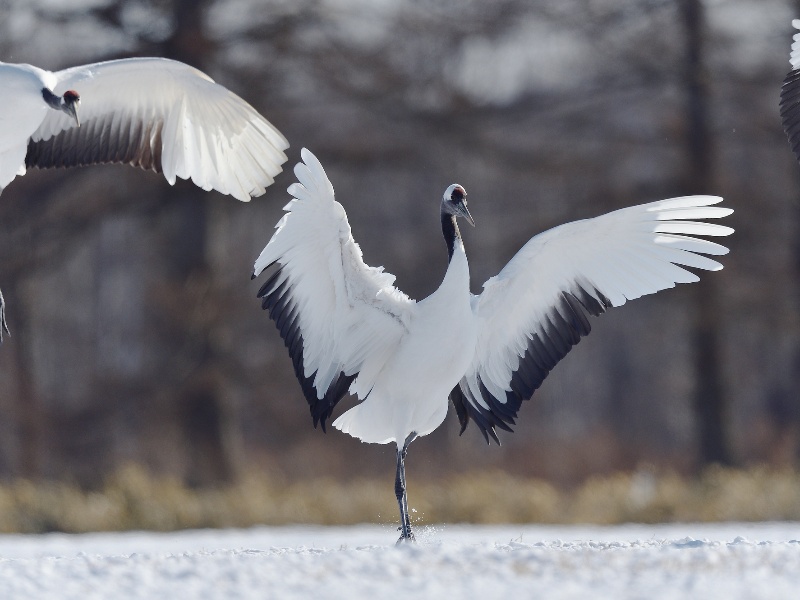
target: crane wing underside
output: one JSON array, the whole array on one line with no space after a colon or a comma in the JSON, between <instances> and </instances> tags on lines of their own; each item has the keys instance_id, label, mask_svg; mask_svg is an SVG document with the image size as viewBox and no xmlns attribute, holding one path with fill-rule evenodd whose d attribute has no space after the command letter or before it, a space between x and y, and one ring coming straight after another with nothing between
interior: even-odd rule
<instances>
[{"instance_id":1,"label":"crane wing underside","mask_svg":"<svg viewBox=\"0 0 800 600\"><path fill-rule=\"evenodd\" d=\"M508 389L498 389L495 385L490 393L479 372L469 373L451 392L450 396L461 425L462 434L471 420L474 421L488 443L490 437L499 444L495 427L511 432L522 402L530 399L556 364L585 336L591 332L591 326L587 316L598 316L611 306L609 299L596 290L589 292L579 286L572 292L560 292L560 299L540 321L540 328L526 336L527 342L515 368L506 376Z\"/></svg>"},{"instance_id":2,"label":"crane wing underside","mask_svg":"<svg viewBox=\"0 0 800 600\"><path fill-rule=\"evenodd\" d=\"M258 292L258 297L262 299L262 308L268 311L270 317L274 322L288 350L293 363L294 371L304 395L308 402L315 428L319 423L324 432L326 428L326 421L330 418L337 403L347 392L354 379L358 376L358 372L347 374L341 370L334 374L320 399L315 382L318 370L306 376L304 354L304 341L299 316L298 303L286 278L283 266L277 265L275 271Z\"/></svg>"},{"instance_id":3,"label":"crane wing underside","mask_svg":"<svg viewBox=\"0 0 800 600\"><path fill-rule=\"evenodd\" d=\"M253 277L270 268L270 276L258 292L263 308L268 311L287 347L304 394L309 404L315 427L319 422L323 430L337 403L349 391L363 400L369 393L376 378L406 332L414 302L393 286L394 276L364 263L358 246L353 239L344 209L335 201L333 189L317 159L309 151L302 149L304 163L300 163L294 168L299 182L290 186L289 191L294 198L285 208L287 212L277 226L277 230L255 263Z\"/></svg>"},{"instance_id":4,"label":"crane wing underside","mask_svg":"<svg viewBox=\"0 0 800 600\"><path fill-rule=\"evenodd\" d=\"M721 201L718 197L694 196L667 200L621 209L596 218L566 224L536 236L527 243L497 276L486 281L482 295L473 298L473 309L479 324L478 344L471 366L450 395L464 431L470 420L474 420L488 442L490 438L499 443L495 427L510 431L522 402L530 398L552 369L591 329L588 317L600 315L610 307L623 305L627 300L700 279L686 267L703 270L719 270L723 266L704 255L725 255L728 248L693 235L724 236L734 232L731 228L695 220L720 218L732 213L730 209L711 206Z\"/></svg>"},{"instance_id":5,"label":"crane wing underside","mask_svg":"<svg viewBox=\"0 0 800 600\"><path fill-rule=\"evenodd\" d=\"M110 163L122 163L161 173L163 168L161 163L163 120L157 119L150 121L125 122L114 118L114 114L106 114L100 117L84 123L79 127L68 128L45 140L29 141L25 161L26 167L48 168L71 167Z\"/></svg>"}]
</instances>

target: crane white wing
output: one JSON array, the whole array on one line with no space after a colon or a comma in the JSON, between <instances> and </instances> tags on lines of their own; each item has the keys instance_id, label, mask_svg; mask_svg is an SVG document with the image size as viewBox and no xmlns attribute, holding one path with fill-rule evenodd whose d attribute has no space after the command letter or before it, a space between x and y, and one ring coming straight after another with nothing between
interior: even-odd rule
<instances>
[{"instance_id":1,"label":"crane white wing","mask_svg":"<svg viewBox=\"0 0 800 600\"><path fill-rule=\"evenodd\" d=\"M42 99L41 92L43 85L54 85L55 79L51 73L27 64L8 64L0 62L0 84L3 90L3 108L0 112L0 193L15 177L26 174L24 161L29 137L41 123L46 113L49 109Z\"/></svg>"},{"instance_id":2,"label":"crane white wing","mask_svg":"<svg viewBox=\"0 0 800 600\"><path fill-rule=\"evenodd\" d=\"M323 428L336 403L350 389L363 399L369 393L376 377L406 332L414 302L393 286L394 276L364 264L359 246L354 242L344 208L335 200L333 188L320 163L312 153L304 148L301 153L303 161L295 166L297 181L288 188L293 200L284 208L287 212L276 226L277 230L255 262L253 278L272 265L275 270L258 294L280 332L292 358L296 374L310 406L315 425L320 422Z\"/></svg>"},{"instance_id":3,"label":"crane white wing","mask_svg":"<svg viewBox=\"0 0 800 600\"><path fill-rule=\"evenodd\" d=\"M53 91L60 95L71 89L77 91L81 98L79 110L80 128L67 114L50 109L42 124L34 133L29 144L26 165L40 167L62 167L106 163L125 163L163 173L171 185L177 177L191 180L204 190L214 189L243 201L263 194L286 160L287 141L270 123L245 101L198 70L179 62L161 58L139 58L104 62L77 67L55 73L58 83Z\"/></svg>"},{"instance_id":4,"label":"crane white wing","mask_svg":"<svg viewBox=\"0 0 800 600\"><path fill-rule=\"evenodd\" d=\"M682 267L715 271L723 266L705 255L725 255L728 249L716 243L693 236L725 236L734 232L731 228L697 220L722 218L733 210L714 206L722 198L707 196L691 196L660 201L622 209L595 218L573 222L552 229L532 238L497 275L486 282L482 294L473 298L473 308L479 331L476 352L468 371L451 394L463 431L471 418L480 428L488 443L489 435L497 441L495 426L510 431L522 401L529 399L550 371L591 328L587 315L599 315L612 306L683 283L698 281L698 276Z\"/></svg>"},{"instance_id":5,"label":"crane white wing","mask_svg":"<svg viewBox=\"0 0 800 600\"><path fill-rule=\"evenodd\" d=\"M783 127L796 158L800 161L800 33L796 33L793 38L790 56L791 70L784 79L781 92L780 109ZM800 19L796 19L791 22L795 28L800 29Z\"/></svg>"}]
</instances>

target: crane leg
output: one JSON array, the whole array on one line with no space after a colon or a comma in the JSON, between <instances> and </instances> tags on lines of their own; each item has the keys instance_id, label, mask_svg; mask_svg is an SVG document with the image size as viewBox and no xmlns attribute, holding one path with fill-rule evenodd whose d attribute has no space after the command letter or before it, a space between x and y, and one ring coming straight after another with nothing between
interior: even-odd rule
<instances>
[{"instance_id":1,"label":"crane leg","mask_svg":"<svg viewBox=\"0 0 800 600\"><path fill-rule=\"evenodd\" d=\"M404 462L409 444L417 437L417 433L413 432L406 438L402 448L398 448L397 455L397 465L395 485L395 491L400 513L401 523L400 527L401 535L397 543L410 542L416 541L411 527L409 515L406 489L405 466Z\"/></svg>"}]
</instances>

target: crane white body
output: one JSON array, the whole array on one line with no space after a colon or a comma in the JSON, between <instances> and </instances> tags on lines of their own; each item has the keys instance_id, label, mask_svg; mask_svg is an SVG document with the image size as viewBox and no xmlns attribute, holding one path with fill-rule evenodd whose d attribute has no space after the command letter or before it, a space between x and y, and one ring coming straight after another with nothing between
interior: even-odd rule
<instances>
[{"instance_id":1,"label":"crane white body","mask_svg":"<svg viewBox=\"0 0 800 600\"><path fill-rule=\"evenodd\" d=\"M418 303L409 305L408 332L401 337L395 349L385 359L369 390L363 389L359 397L365 400L336 419L333 426L365 442L374 443L396 443L402 445L412 432L419 436L428 435L442 423L447 413L449 393L461 378L471 361L477 339L477 329L470 304L468 263L463 244L458 244L442 284L434 293ZM442 314L447 314L450 318L442 319Z\"/></svg>"},{"instance_id":2,"label":"crane white body","mask_svg":"<svg viewBox=\"0 0 800 600\"><path fill-rule=\"evenodd\" d=\"M272 275L258 292L289 349L298 379L310 406L315 426L330 417L339 399L349 391L362 401L332 422L342 431L369 443L397 443L398 452L396 484L404 540L412 538L406 502L404 459L409 442L436 429L446 417L449 396L464 429L472 419L487 439L498 441L495 427L510 431L522 402L530 398L550 371L591 328L588 317L638 297L699 279L685 267L717 271L723 266L706 255L725 255L728 248L697 236L727 236L733 229L701 221L728 216L733 210L714 206L722 200L712 196L680 197L622 209L594 218L565 224L533 237L495 277L488 279L480 296L470 294L468 261L455 217L470 218L463 187L450 185L441 203L442 228L451 261L440 287L426 299L416 303L393 286L394 277L364 263L344 212L319 161L305 148L294 172L299 180L288 189L293 198L269 242L255 262L253 277L272 267Z\"/></svg>"}]
</instances>

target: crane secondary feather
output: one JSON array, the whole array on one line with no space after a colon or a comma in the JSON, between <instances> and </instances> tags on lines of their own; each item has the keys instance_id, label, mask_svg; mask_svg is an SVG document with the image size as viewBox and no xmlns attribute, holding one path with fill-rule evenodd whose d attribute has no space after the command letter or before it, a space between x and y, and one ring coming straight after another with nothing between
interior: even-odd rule
<instances>
[{"instance_id":1,"label":"crane secondary feather","mask_svg":"<svg viewBox=\"0 0 800 600\"><path fill-rule=\"evenodd\" d=\"M255 262L253 278L270 268L272 274L257 293L286 343L315 425L325 426L339 400L348 392L362 401L333 421L334 427L365 442L397 444L396 493L401 515L401 541L414 538L408 517L404 462L410 441L433 431L444 421L450 399L464 430L472 420L487 440L499 441L496 428L511 430L522 402L529 399L550 371L590 329L589 315L599 315L610 307L682 283L698 281L697 275L683 267L715 271L723 266L708 256L726 255L727 247L695 236L728 236L732 228L702 221L728 216L733 210L715 206L722 198L710 196L681 197L625 208L594 218L565 224L533 237L497 275L486 282L480 295L472 296L467 258L457 219L472 221L463 186L449 185L440 202L442 229L450 259L444 278L437 291L417 303L393 286L394 276L366 265L352 235L344 208L335 200L333 188L316 156L304 148L295 170L298 181L288 188L292 198L270 241Z\"/></svg>"}]
</instances>

